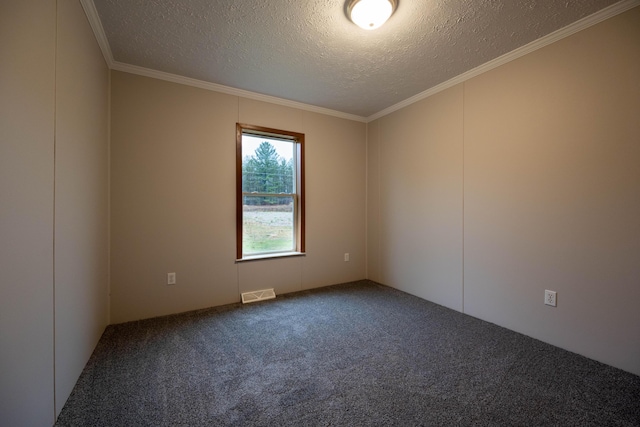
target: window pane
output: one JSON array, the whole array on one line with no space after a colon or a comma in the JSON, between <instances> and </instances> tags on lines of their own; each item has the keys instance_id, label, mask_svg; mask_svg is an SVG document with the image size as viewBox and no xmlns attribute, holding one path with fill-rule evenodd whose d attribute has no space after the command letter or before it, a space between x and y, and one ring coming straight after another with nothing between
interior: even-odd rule
<instances>
[{"instance_id":1,"label":"window pane","mask_svg":"<svg viewBox=\"0 0 640 427\"><path fill-rule=\"evenodd\" d=\"M295 192L295 142L287 141L267 137L243 134L242 139L242 191L248 193L285 193L290 194Z\"/></svg>"},{"instance_id":2,"label":"window pane","mask_svg":"<svg viewBox=\"0 0 640 427\"><path fill-rule=\"evenodd\" d=\"M237 164L236 183L236 231L237 241L236 254L237 260L261 258L262 253L265 257L304 254L305 248L305 223L304 134L245 124L236 123L236 160Z\"/></svg>"},{"instance_id":3,"label":"window pane","mask_svg":"<svg viewBox=\"0 0 640 427\"><path fill-rule=\"evenodd\" d=\"M257 253L274 252L286 252L295 250L294 219L294 200L292 196L280 197L248 196L244 195L243 200L243 253L249 255Z\"/></svg>"}]
</instances>

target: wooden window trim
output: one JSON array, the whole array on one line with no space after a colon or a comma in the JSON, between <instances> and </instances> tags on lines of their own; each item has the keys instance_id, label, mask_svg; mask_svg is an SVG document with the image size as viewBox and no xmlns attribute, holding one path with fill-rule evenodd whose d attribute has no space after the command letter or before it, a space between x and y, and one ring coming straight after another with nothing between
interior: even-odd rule
<instances>
[{"instance_id":1,"label":"wooden window trim","mask_svg":"<svg viewBox=\"0 0 640 427\"><path fill-rule=\"evenodd\" d=\"M306 208L305 197L305 175L304 171L305 159L305 134L266 127L252 125L248 124L236 123L236 249L236 261L263 259L278 258L289 256L299 256L304 254L306 241L305 234L306 225L305 220L305 212ZM243 250L242 246L243 234L243 208L242 185L242 137L243 133L252 133L252 131L259 135L278 137L285 136L292 141L296 142L297 157L296 174L296 192L298 196L298 205L296 223L297 228L296 233L296 242L297 250L289 253L257 255L243 258Z\"/></svg>"}]
</instances>

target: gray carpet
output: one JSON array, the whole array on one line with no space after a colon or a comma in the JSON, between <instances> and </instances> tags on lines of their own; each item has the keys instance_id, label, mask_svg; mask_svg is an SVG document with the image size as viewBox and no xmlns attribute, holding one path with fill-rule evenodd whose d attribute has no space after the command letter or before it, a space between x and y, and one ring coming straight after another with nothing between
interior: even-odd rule
<instances>
[{"instance_id":1,"label":"gray carpet","mask_svg":"<svg viewBox=\"0 0 640 427\"><path fill-rule=\"evenodd\" d=\"M543 426L640 426L640 377L622 371L367 280L281 296L276 299L242 306L237 304L113 326L107 328L58 419L56 426L479 426Z\"/></svg>"}]
</instances>

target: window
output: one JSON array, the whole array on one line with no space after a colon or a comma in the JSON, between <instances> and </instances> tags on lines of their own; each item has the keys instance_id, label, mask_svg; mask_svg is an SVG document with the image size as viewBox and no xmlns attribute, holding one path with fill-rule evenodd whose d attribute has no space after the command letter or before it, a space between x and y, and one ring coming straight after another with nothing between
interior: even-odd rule
<instances>
[{"instance_id":1,"label":"window","mask_svg":"<svg viewBox=\"0 0 640 427\"><path fill-rule=\"evenodd\" d=\"M237 256L238 260L303 254L305 249L304 226L305 211L304 204L304 134L297 133L237 123L236 133L237 147L236 164L237 172L236 177L237 207L236 223L237 229Z\"/></svg>"}]
</instances>

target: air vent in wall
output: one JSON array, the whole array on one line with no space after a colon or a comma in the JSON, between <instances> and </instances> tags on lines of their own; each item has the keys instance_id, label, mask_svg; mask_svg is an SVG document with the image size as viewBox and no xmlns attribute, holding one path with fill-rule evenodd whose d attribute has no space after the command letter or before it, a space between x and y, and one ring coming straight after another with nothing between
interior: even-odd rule
<instances>
[{"instance_id":1,"label":"air vent in wall","mask_svg":"<svg viewBox=\"0 0 640 427\"><path fill-rule=\"evenodd\" d=\"M248 303L260 301L265 300L272 299L276 297L274 289L263 289L265 290L260 290L248 292L241 293L242 299L242 303Z\"/></svg>"}]
</instances>

